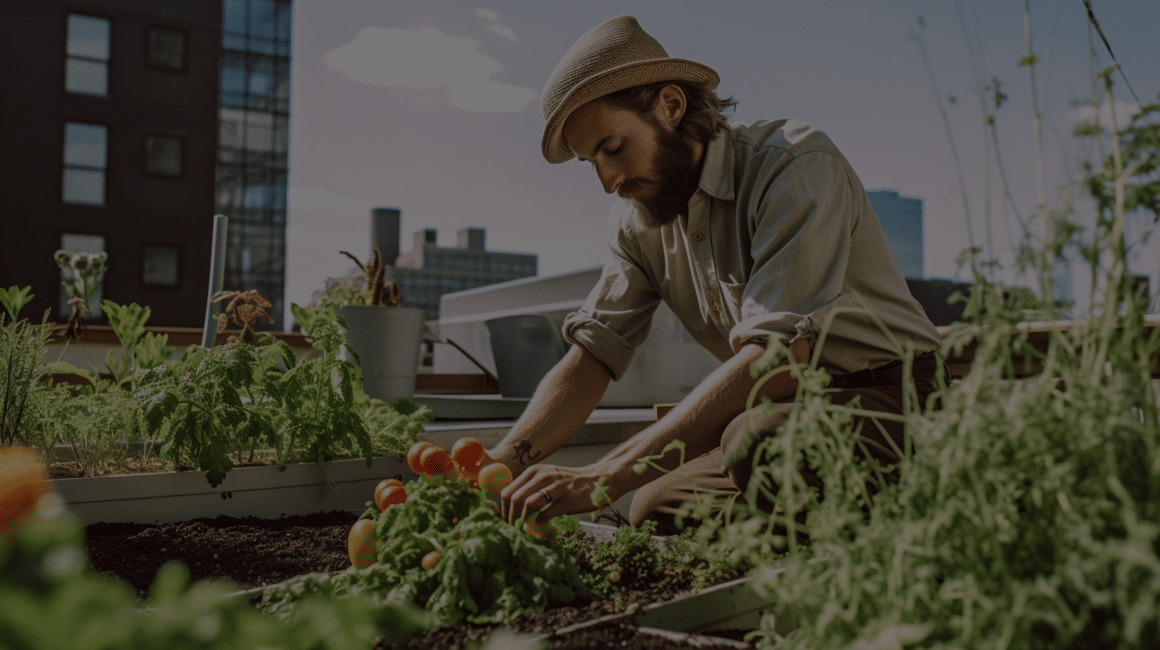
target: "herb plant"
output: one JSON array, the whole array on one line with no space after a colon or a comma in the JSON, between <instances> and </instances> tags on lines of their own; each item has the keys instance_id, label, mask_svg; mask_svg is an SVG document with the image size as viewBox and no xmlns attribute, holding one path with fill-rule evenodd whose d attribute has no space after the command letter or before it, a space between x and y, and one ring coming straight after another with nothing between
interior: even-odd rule
<instances>
[{"instance_id":1,"label":"herb plant","mask_svg":"<svg viewBox=\"0 0 1160 650\"><path fill-rule=\"evenodd\" d=\"M27 291L13 287L4 292L6 313L0 313L0 445L9 445L19 442L30 442L30 414L36 411L38 401L45 390L40 381L46 372L42 360L53 328L47 321L47 312L40 324L34 324L24 319L14 320L15 316L31 297Z\"/></svg>"}]
</instances>

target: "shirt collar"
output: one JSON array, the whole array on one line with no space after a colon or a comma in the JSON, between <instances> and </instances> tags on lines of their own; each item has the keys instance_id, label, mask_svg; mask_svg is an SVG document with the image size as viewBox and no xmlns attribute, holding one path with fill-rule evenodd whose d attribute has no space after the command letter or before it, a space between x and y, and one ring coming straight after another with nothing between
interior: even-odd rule
<instances>
[{"instance_id":1,"label":"shirt collar","mask_svg":"<svg viewBox=\"0 0 1160 650\"><path fill-rule=\"evenodd\" d=\"M723 126L719 126L714 138L707 145L705 152L701 175L699 181L699 188L715 198L723 200L731 200L735 199L734 168L733 161L734 153L730 144L729 129Z\"/></svg>"}]
</instances>

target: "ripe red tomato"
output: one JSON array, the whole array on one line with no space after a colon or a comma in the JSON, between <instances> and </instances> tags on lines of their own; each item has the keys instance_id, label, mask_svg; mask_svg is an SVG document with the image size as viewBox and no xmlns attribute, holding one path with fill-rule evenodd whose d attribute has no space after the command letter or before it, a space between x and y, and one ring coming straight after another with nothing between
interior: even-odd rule
<instances>
[{"instance_id":1,"label":"ripe red tomato","mask_svg":"<svg viewBox=\"0 0 1160 650\"><path fill-rule=\"evenodd\" d=\"M432 476L438 476L453 468L453 463L451 458L446 451L436 446L433 446L422 452L420 462L423 472Z\"/></svg>"},{"instance_id":2,"label":"ripe red tomato","mask_svg":"<svg viewBox=\"0 0 1160 650\"><path fill-rule=\"evenodd\" d=\"M420 460L422 453L427 449L436 446L432 443L424 441L420 441L415 443L409 450L407 454L407 461L410 468L415 474L423 474L423 469Z\"/></svg>"},{"instance_id":3,"label":"ripe red tomato","mask_svg":"<svg viewBox=\"0 0 1160 650\"><path fill-rule=\"evenodd\" d=\"M374 528L374 521L369 519L359 519L352 527L348 535L348 552L352 565L357 569L362 569L368 567L376 561L373 532Z\"/></svg>"},{"instance_id":4,"label":"ripe red tomato","mask_svg":"<svg viewBox=\"0 0 1160 650\"><path fill-rule=\"evenodd\" d=\"M376 488L375 497L375 503L380 511L385 511L389 506L400 504L406 501L407 495L404 487L400 482L396 481L392 484L387 483L394 479L388 479L379 484L381 489Z\"/></svg>"},{"instance_id":5,"label":"ripe red tomato","mask_svg":"<svg viewBox=\"0 0 1160 650\"><path fill-rule=\"evenodd\" d=\"M452 458L461 468L474 467L478 467L486 454L482 445L476 438L466 437L457 441L453 447L451 453Z\"/></svg>"},{"instance_id":6,"label":"ripe red tomato","mask_svg":"<svg viewBox=\"0 0 1160 650\"><path fill-rule=\"evenodd\" d=\"M441 553L436 550L428 553L421 559L421 565L424 570L431 570L438 564L441 559Z\"/></svg>"}]
</instances>

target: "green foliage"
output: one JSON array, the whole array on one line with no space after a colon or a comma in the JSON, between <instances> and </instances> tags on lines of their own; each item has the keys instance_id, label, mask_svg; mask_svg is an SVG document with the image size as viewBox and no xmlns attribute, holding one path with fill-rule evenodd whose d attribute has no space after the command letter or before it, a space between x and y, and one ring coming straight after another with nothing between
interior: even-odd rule
<instances>
[{"instance_id":1,"label":"green foliage","mask_svg":"<svg viewBox=\"0 0 1160 650\"><path fill-rule=\"evenodd\" d=\"M31 294L31 286L22 287L12 286L5 289L0 289L0 306L3 306L8 315L9 321L15 322L18 318L19 312L34 298L34 294Z\"/></svg>"},{"instance_id":2,"label":"green foliage","mask_svg":"<svg viewBox=\"0 0 1160 650\"><path fill-rule=\"evenodd\" d=\"M147 370L138 381L137 399L141 400L149 428L166 440L159 453L182 466L201 468L212 485L218 485L232 466L231 454L265 448L273 449L279 464L304 461L326 463L336 458L365 457L369 463L376 454L402 457L432 416L430 410L400 400L392 406L365 396L357 368L337 355L343 339L333 322L312 321L313 342L324 349L320 356L299 361L282 340L257 347L247 343L232 343L206 350L192 345L179 360Z\"/></svg>"},{"instance_id":3,"label":"green foliage","mask_svg":"<svg viewBox=\"0 0 1160 650\"><path fill-rule=\"evenodd\" d=\"M101 302L102 309L121 345L119 354L109 351L106 358L105 367L113 376L114 383L119 386L135 387L137 375L144 369L152 368L163 364L169 360L171 350L167 346L168 334L146 333L145 326L151 314L151 309L134 303L123 306L107 299Z\"/></svg>"},{"instance_id":4,"label":"green foliage","mask_svg":"<svg viewBox=\"0 0 1160 650\"><path fill-rule=\"evenodd\" d=\"M508 621L524 613L569 603L586 591L574 559L558 544L538 541L518 527L501 520L485 503L487 496L479 490L470 490L465 480L427 477L406 483L407 501L380 513L368 502L368 515L376 517L374 535L378 542L378 561L367 569L301 576L266 590L259 608L282 617L298 611L300 598L312 594L345 598L353 594L363 594L375 603L409 604L427 611L429 625L446 625L466 620L474 622ZM424 555L437 549L442 557L434 568L426 571L419 565Z\"/></svg>"},{"instance_id":5,"label":"green foliage","mask_svg":"<svg viewBox=\"0 0 1160 650\"><path fill-rule=\"evenodd\" d=\"M1160 219L1160 125L1154 119L1160 115L1160 102L1142 106L1126 127L1122 128L1118 136L1122 159L1119 173L1112 153L1098 165L1084 160L1085 182L1087 190L1097 203L1098 214L1104 222L1110 223L1116 206L1116 184L1122 184L1123 198L1122 209L1129 213L1139 209L1151 213L1154 222ZM1098 135L1104 131L1095 126Z\"/></svg>"},{"instance_id":6,"label":"green foliage","mask_svg":"<svg viewBox=\"0 0 1160 650\"><path fill-rule=\"evenodd\" d=\"M647 521L638 526L619 526L611 543L590 544L578 529L562 534L559 543L569 556L575 557L583 568L582 577L589 590L598 595L612 594L614 600L625 590L642 589L679 591L702 588L740 577L748 567L732 563L728 555L701 543L696 537L697 529L689 527L681 535L665 537L660 543L655 537L656 521Z\"/></svg>"},{"instance_id":7,"label":"green foliage","mask_svg":"<svg viewBox=\"0 0 1160 650\"><path fill-rule=\"evenodd\" d=\"M7 445L30 441L31 432L26 415L35 411L44 391L41 380L45 373L45 368L41 361L52 333L52 326L47 321L48 315L47 311L41 323L33 324L26 320L9 321L4 314L0 314L0 444Z\"/></svg>"},{"instance_id":8,"label":"green foliage","mask_svg":"<svg viewBox=\"0 0 1160 650\"><path fill-rule=\"evenodd\" d=\"M422 628L422 614L402 606L380 606L356 595L342 600L306 598L293 615L283 620L258 612L243 598L229 595L238 589L228 581L189 582L188 571L181 563L169 563L160 570L143 609L125 583L91 572L86 565L82 526L54 496L43 500L37 515L0 539L0 638L7 650L168 650L176 648L199 648L205 650L258 650L266 647L287 650L367 650L380 639L391 644Z\"/></svg>"},{"instance_id":9,"label":"green foliage","mask_svg":"<svg viewBox=\"0 0 1160 650\"><path fill-rule=\"evenodd\" d=\"M141 406L130 393L105 380L81 387L58 385L48 389L44 407L38 415L38 427L42 444L46 448L59 442L70 446L76 468L84 475L97 465L122 466L132 457L140 461L149 459L153 454L155 442L147 427Z\"/></svg>"},{"instance_id":10,"label":"green foliage","mask_svg":"<svg viewBox=\"0 0 1160 650\"><path fill-rule=\"evenodd\" d=\"M260 377L255 371L262 369L261 356L253 346L246 344L230 344L209 349L191 346L175 364L161 366L148 371L140 378L137 399L141 402L149 428L165 440L159 453L180 465L202 469L211 485L218 486L233 465L228 454L248 442L255 443L259 440L275 443L273 423L244 399L255 387Z\"/></svg>"}]
</instances>

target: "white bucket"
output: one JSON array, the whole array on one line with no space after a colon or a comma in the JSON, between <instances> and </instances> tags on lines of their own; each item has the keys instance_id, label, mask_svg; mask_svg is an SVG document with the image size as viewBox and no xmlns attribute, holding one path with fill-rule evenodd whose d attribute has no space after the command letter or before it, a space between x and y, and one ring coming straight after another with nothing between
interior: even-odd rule
<instances>
[{"instance_id":1,"label":"white bucket","mask_svg":"<svg viewBox=\"0 0 1160 650\"><path fill-rule=\"evenodd\" d=\"M425 320L425 311L417 308L374 306L348 306L337 308L336 313L347 322L347 344L357 354L364 377L364 391L372 397L388 402L401 397L409 399L413 398Z\"/></svg>"}]
</instances>

